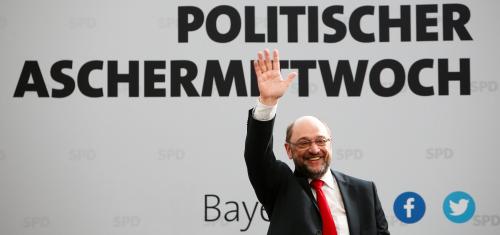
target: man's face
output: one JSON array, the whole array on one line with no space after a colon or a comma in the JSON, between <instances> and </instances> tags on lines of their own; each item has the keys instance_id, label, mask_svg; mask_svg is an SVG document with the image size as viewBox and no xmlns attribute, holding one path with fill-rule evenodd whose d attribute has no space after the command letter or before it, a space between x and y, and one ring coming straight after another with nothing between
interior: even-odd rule
<instances>
[{"instance_id":1,"label":"man's face","mask_svg":"<svg viewBox=\"0 0 500 235\"><path fill-rule=\"evenodd\" d=\"M286 143L285 145L289 158L293 160L295 165L295 169L310 178L315 179L319 178L325 174L329 170L331 161L332 150L331 145L331 136L326 126L320 121L316 117L306 116L296 120L293 126L292 133L289 143Z\"/></svg>"}]
</instances>

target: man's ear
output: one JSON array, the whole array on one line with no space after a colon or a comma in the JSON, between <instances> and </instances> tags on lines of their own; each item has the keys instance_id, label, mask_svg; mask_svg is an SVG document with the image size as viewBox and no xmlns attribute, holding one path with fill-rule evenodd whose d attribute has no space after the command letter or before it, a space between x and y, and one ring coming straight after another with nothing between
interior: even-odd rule
<instances>
[{"instance_id":1,"label":"man's ear","mask_svg":"<svg viewBox=\"0 0 500 235\"><path fill-rule=\"evenodd\" d=\"M289 143L285 143L284 146L285 148L289 159L292 159L292 152L291 145Z\"/></svg>"}]
</instances>

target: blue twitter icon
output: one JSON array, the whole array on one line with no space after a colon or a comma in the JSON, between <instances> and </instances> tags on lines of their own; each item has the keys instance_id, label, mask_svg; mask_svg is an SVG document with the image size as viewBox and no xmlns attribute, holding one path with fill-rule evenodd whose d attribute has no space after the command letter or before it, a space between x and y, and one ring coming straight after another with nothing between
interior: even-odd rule
<instances>
[{"instance_id":1,"label":"blue twitter icon","mask_svg":"<svg viewBox=\"0 0 500 235\"><path fill-rule=\"evenodd\" d=\"M443 210L446 217L451 221L455 223L464 223L471 219L475 212L475 203L472 197L468 194L459 190L448 195L445 199L443 203Z\"/></svg>"}]
</instances>

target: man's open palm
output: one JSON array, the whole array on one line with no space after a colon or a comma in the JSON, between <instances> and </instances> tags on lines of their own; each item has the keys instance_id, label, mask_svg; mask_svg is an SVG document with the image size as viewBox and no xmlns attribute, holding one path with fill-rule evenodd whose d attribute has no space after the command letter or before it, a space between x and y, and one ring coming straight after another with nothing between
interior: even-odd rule
<instances>
[{"instance_id":1,"label":"man's open palm","mask_svg":"<svg viewBox=\"0 0 500 235\"><path fill-rule=\"evenodd\" d=\"M293 80L296 76L296 73L293 72L288 75L286 80L283 80L280 71L279 55L276 49L273 52L273 58L271 61L269 49L265 49L264 53L258 51L258 60L254 61L254 68L257 76L259 92L260 92L260 101L267 105L272 105L276 104L278 99L283 96L286 91Z\"/></svg>"}]
</instances>

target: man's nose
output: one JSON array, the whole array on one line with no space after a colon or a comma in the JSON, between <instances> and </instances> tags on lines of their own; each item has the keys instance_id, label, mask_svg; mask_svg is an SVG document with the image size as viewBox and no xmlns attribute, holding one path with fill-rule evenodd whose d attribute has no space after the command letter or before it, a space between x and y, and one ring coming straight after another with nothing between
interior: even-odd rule
<instances>
[{"instance_id":1,"label":"man's nose","mask_svg":"<svg viewBox=\"0 0 500 235\"><path fill-rule=\"evenodd\" d=\"M312 142L310 148L309 147L309 152L313 154L316 154L320 152L320 147L314 142Z\"/></svg>"}]
</instances>

